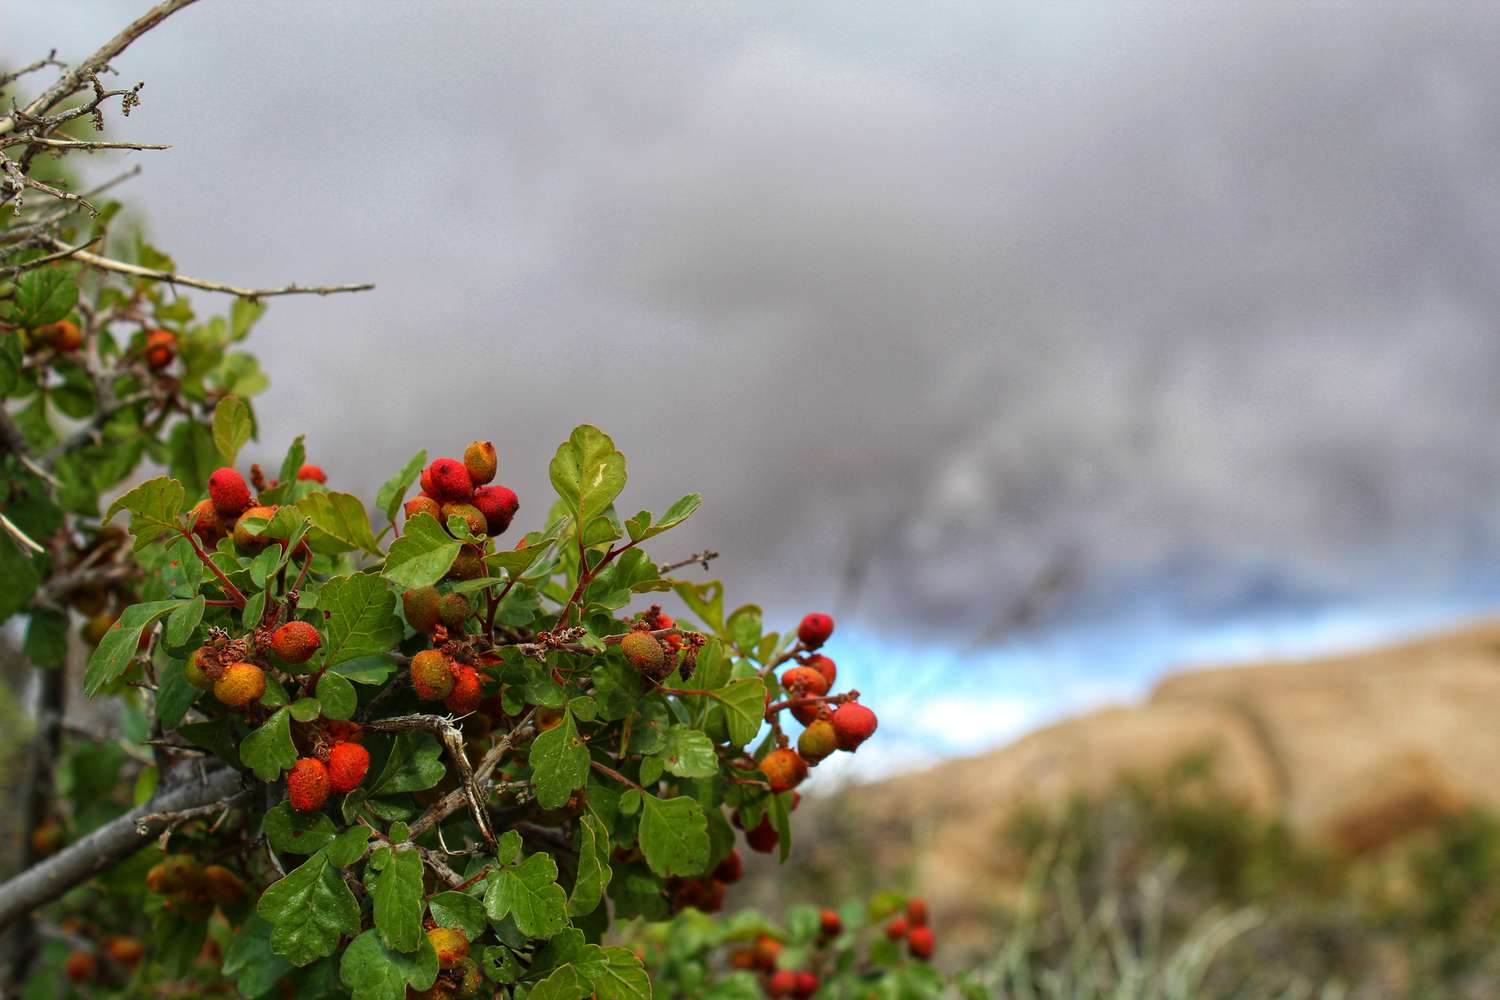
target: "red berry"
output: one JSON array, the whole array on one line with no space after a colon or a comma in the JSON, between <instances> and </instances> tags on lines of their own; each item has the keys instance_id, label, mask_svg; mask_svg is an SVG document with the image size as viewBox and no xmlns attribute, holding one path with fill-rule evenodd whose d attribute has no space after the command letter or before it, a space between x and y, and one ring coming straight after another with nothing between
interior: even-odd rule
<instances>
[{"instance_id":1,"label":"red berry","mask_svg":"<svg viewBox=\"0 0 1500 1000\"><path fill-rule=\"evenodd\" d=\"M804 665L809 668L815 669L825 677L829 688L836 682L837 670L835 661L823 654L816 654L807 658Z\"/></svg>"},{"instance_id":2,"label":"red berry","mask_svg":"<svg viewBox=\"0 0 1500 1000\"><path fill-rule=\"evenodd\" d=\"M820 911L820 929L822 934L827 937L834 937L842 932L842 919L835 910L825 908Z\"/></svg>"},{"instance_id":3,"label":"red berry","mask_svg":"<svg viewBox=\"0 0 1500 1000\"><path fill-rule=\"evenodd\" d=\"M271 650L281 659L292 664L301 664L307 662L319 648L321 642L319 634L314 626L304 621L291 621L281 626L271 635Z\"/></svg>"},{"instance_id":4,"label":"red berry","mask_svg":"<svg viewBox=\"0 0 1500 1000\"><path fill-rule=\"evenodd\" d=\"M420 514L427 514L442 524L441 506L438 501L427 495L419 495L405 502L403 507L407 520Z\"/></svg>"},{"instance_id":5,"label":"red berry","mask_svg":"<svg viewBox=\"0 0 1500 1000\"><path fill-rule=\"evenodd\" d=\"M908 932L908 923L904 916L897 916L890 921L886 926L885 931L887 937L893 941L899 941L906 937Z\"/></svg>"},{"instance_id":6,"label":"red berry","mask_svg":"<svg viewBox=\"0 0 1500 1000\"><path fill-rule=\"evenodd\" d=\"M160 371L170 365L177 352L177 338L170 330L153 330L146 335L144 357L152 371Z\"/></svg>"},{"instance_id":7,"label":"red berry","mask_svg":"<svg viewBox=\"0 0 1500 1000\"><path fill-rule=\"evenodd\" d=\"M908 902L906 908L906 916L911 926L916 927L926 926L928 919L928 907L926 901L919 897L913 897Z\"/></svg>"},{"instance_id":8,"label":"red berry","mask_svg":"<svg viewBox=\"0 0 1500 1000\"><path fill-rule=\"evenodd\" d=\"M768 815L753 829L746 832L746 842L751 849L761 853L769 853L776 849L779 843L779 835Z\"/></svg>"},{"instance_id":9,"label":"red berry","mask_svg":"<svg viewBox=\"0 0 1500 1000\"><path fill-rule=\"evenodd\" d=\"M743 877L743 857L737 849L732 849L727 856L718 864L713 873L714 878L727 884L738 882Z\"/></svg>"},{"instance_id":10,"label":"red berry","mask_svg":"<svg viewBox=\"0 0 1500 1000\"><path fill-rule=\"evenodd\" d=\"M487 524L487 533L492 536L500 535L507 530L519 508L519 502L516 493L503 485L486 485L474 491L472 502L485 516Z\"/></svg>"},{"instance_id":11,"label":"red berry","mask_svg":"<svg viewBox=\"0 0 1500 1000\"><path fill-rule=\"evenodd\" d=\"M457 668L453 687L446 699L446 706L454 715L466 715L475 711L482 699L480 678L476 670L470 666L460 664Z\"/></svg>"},{"instance_id":12,"label":"red berry","mask_svg":"<svg viewBox=\"0 0 1500 1000\"><path fill-rule=\"evenodd\" d=\"M293 766L287 777L288 796L294 810L308 812L320 810L328 798L330 787L329 769L317 758L300 758Z\"/></svg>"},{"instance_id":13,"label":"red berry","mask_svg":"<svg viewBox=\"0 0 1500 1000\"><path fill-rule=\"evenodd\" d=\"M804 999L812 997L817 992L819 985L818 977L814 973L807 971L797 972L793 993L795 997Z\"/></svg>"},{"instance_id":14,"label":"red berry","mask_svg":"<svg viewBox=\"0 0 1500 1000\"><path fill-rule=\"evenodd\" d=\"M329 784L333 791L341 794L349 792L359 785L367 773L370 762L370 756L367 750L358 743L345 742L335 745L329 752L328 768Z\"/></svg>"},{"instance_id":15,"label":"red berry","mask_svg":"<svg viewBox=\"0 0 1500 1000\"><path fill-rule=\"evenodd\" d=\"M797 633L799 639L806 648L813 649L821 647L831 635L834 629L834 621L829 615L821 613L810 613L804 617L799 625Z\"/></svg>"},{"instance_id":16,"label":"red berry","mask_svg":"<svg viewBox=\"0 0 1500 1000\"><path fill-rule=\"evenodd\" d=\"M852 752L875 732L878 724L875 713L857 702L847 702L835 710L831 718L837 737L839 749Z\"/></svg>"},{"instance_id":17,"label":"red berry","mask_svg":"<svg viewBox=\"0 0 1500 1000\"><path fill-rule=\"evenodd\" d=\"M760 769L765 776L773 793L779 793L791 790L803 781L808 775L808 764L796 751L786 748L779 748L771 752L761 761Z\"/></svg>"},{"instance_id":18,"label":"red berry","mask_svg":"<svg viewBox=\"0 0 1500 1000\"><path fill-rule=\"evenodd\" d=\"M437 458L429 467L431 482L436 491L438 499L448 502L469 502L474 493L474 486L469 473L463 463L451 458Z\"/></svg>"},{"instance_id":19,"label":"red berry","mask_svg":"<svg viewBox=\"0 0 1500 1000\"><path fill-rule=\"evenodd\" d=\"M934 949L934 934L931 928L926 926L919 926L911 929L908 936L908 947L913 957L923 960L930 959Z\"/></svg>"},{"instance_id":20,"label":"red berry","mask_svg":"<svg viewBox=\"0 0 1500 1000\"><path fill-rule=\"evenodd\" d=\"M297 479L303 481L313 481L321 484L326 483L326 476L323 470L319 466L311 464L304 464L300 468L296 475Z\"/></svg>"},{"instance_id":21,"label":"red berry","mask_svg":"<svg viewBox=\"0 0 1500 1000\"><path fill-rule=\"evenodd\" d=\"M92 980L97 973L97 960L91 953L74 951L70 953L65 960L64 967L65 976L72 982L79 983Z\"/></svg>"},{"instance_id":22,"label":"red berry","mask_svg":"<svg viewBox=\"0 0 1500 1000\"><path fill-rule=\"evenodd\" d=\"M243 477L233 468L223 467L212 473L208 480L208 492L214 508L216 512L226 517L236 517L250 504L250 494L248 486Z\"/></svg>"},{"instance_id":23,"label":"red berry","mask_svg":"<svg viewBox=\"0 0 1500 1000\"><path fill-rule=\"evenodd\" d=\"M767 988L772 997L790 997L794 995L798 981L798 974L792 970L781 969L775 972L769 978Z\"/></svg>"}]
</instances>

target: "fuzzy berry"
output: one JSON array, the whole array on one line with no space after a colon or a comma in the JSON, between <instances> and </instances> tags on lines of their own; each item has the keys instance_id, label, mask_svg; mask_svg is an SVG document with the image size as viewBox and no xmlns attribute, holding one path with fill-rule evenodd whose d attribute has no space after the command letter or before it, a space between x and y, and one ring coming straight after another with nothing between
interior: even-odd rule
<instances>
[{"instance_id":1,"label":"fuzzy berry","mask_svg":"<svg viewBox=\"0 0 1500 1000\"><path fill-rule=\"evenodd\" d=\"M807 649L815 649L821 647L831 635L834 629L834 621L829 615L821 613L810 613L804 617L798 627L797 633L800 641Z\"/></svg>"},{"instance_id":2,"label":"fuzzy berry","mask_svg":"<svg viewBox=\"0 0 1500 1000\"><path fill-rule=\"evenodd\" d=\"M767 989L772 997L793 997L797 984L797 974L794 970L781 969L772 974L767 983Z\"/></svg>"},{"instance_id":3,"label":"fuzzy berry","mask_svg":"<svg viewBox=\"0 0 1500 1000\"><path fill-rule=\"evenodd\" d=\"M244 550L257 551L263 548L273 540L263 534L252 533L250 522L252 520L269 522L275 516L277 508L272 506L253 506L245 510L234 524L233 537L235 544ZM257 525L257 530L264 531L265 525Z\"/></svg>"},{"instance_id":4,"label":"fuzzy berry","mask_svg":"<svg viewBox=\"0 0 1500 1000\"><path fill-rule=\"evenodd\" d=\"M213 472L208 478L208 492L215 511L226 517L234 517L243 512L250 502L250 494L248 485L242 476L234 468L222 467Z\"/></svg>"},{"instance_id":5,"label":"fuzzy berry","mask_svg":"<svg viewBox=\"0 0 1500 1000\"><path fill-rule=\"evenodd\" d=\"M834 660L822 654L814 654L805 661L804 666L816 670L825 677L829 688L835 683L837 675L837 668Z\"/></svg>"},{"instance_id":6,"label":"fuzzy berry","mask_svg":"<svg viewBox=\"0 0 1500 1000\"><path fill-rule=\"evenodd\" d=\"M797 973L792 995L800 1000L805 1000L812 997L818 991L819 981L817 975L809 971L802 971Z\"/></svg>"},{"instance_id":7,"label":"fuzzy berry","mask_svg":"<svg viewBox=\"0 0 1500 1000\"><path fill-rule=\"evenodd\" d=\"M660 675L665 657L664 649L655 637L644 631L632 631L624 636L620 643L620 648L627 661L640 672L650 677L656 678Z\"/></svg>"},{"instance_id":8,"label":"fuzzy berry","mask_svg":"<svg viewBox=\"0 0 1500 1000\"><path fill-rule=\"evenodd\" d=\"M450 969L456 966L467 956L469 949L469 941L461 931L455 928L437 927L428 931L427 936L436 954L441 969Z\"/></svg>"},{"instance_id":9,"label":"fuzzy berry","mask_svg":"<svg viewBox=\"0 0 1500 1000\"><path fill-rule=\"evenodd\" d=\"M312 481L322 484L326 483L326 475L321 467L313 464L303 464L298 471L295 478L300 481Z\"/></svg>"},{"instance_id":10,"label":"fuzzy berry","mask_svg":"<svg viewBox=\"0 0 1500 1000\"><path fill-rule=\"evenodd\" d=\"M483 561L483 552L481 548L475 545L463 545L450 568L446 578L457 580L464 580L475 579L486 575L486 567Z\"/></svg>"},{"instance_id":11,"label":"fuzzy berry","mask_svg":"<svg viewBox=\"0 0 1500 1000\"><path fill-rule=\"evenodd\" d=\"M779 748L770 752L760 763L760 769L767 779L773 793L779 793L791 790L801 783L808 775L808 763L795 751L788 748Z\"/></svg>"},{"instance_id":12,"label":"fuzzy berry","mask_svg":"<svg viewBox=\"0 0 1500 1000\"><path fill-rule=\"evenodd\" d=\"M811 667L799 666L785 671L781 677L781 684L787 691L795 696L811 696L816 697L826 695L829 689L829 683L823 673Z\"/></svg>"},{"instance_id":13,"label":"fuzzy berry","mask_svg":"<svg viewBox=\"0 0 1500 1000\"><path fill-rule=\"evenodd\" d=\"M468 600L464 595L456 593L449 593L441 597L438 606L439 617L444 625L452 632L461 631L464 625L472 614L473 610Z\"/></svg>"},{"instance_id":14,"label":"fuzzy berry","mask_svg":"<svg viewBox=\"0 0 1500 1000\"><path fill-rule=\"evenodd\" d=\"M439 497L432 478L430 466L423 469L419 478L419 485L422 495L435 500Z\"/></svg>"},{"instance_id":15,"label":"fuzzy berry","mask_svg":"<svg viewBox=\"0 0 1500 1000\"><path fill-rule=\"evenodd\" d=\"M840 915L832 909L825 908L820 910L819 918L820 922L820 932L824 937L833 938L842 932L843 926Z\"/></svg>"},{"instance_id":16,"label":"fuzzy berry","mask_svg":"<svg viewBox=\"0 0 1500 1000\"><path fill-rule=\"evenodd\" d=\"M493 480L498 468L498 459L493 443L486 441L474 441L465 449L463 463L474 486L481 486Z\"/></svg>"},{"instance_id":17,"label":"fuzzy berry","mask_svg":"<svg viewBox=\"0 0 1500 1000\"><path fill-rule=\"evenodd\" d=\"M149 368L154 371L161 371L171 364L177 352L177 338L172 332L165 330L153 330L148 333L145 341L144 358Z\"/></svg>"},{"instance_id":18,"label":"fuzzy berry","mask_svg":"<svg viewBox=\"0 0 1500 1000\"><path fill-rule=\"evenodd\" d=\"M516 493L505 486L488 485L481 487L474 492L472 503L484 514L487 524L487 533L491 536L500 535L507 530L519 508L519 502Z\"/></svg>"},{"instance_id":19,"label":"fuzzy berry","mask_svg":"<svg viewBox=\"0 0 1500 1000\"><path fill-rule=\"evenodd\" d=\"M419 698L432 701L445 699L454 688L455 680L454 672L448 658L438 650L425 650L415 654L411 661L410 668L412 684Z\"/></svg>"},{"instance_id":20,"label":"fuzzy berry","mask_svg":"<svg viewBox=\"0 0 1500 1000\"><path fill-rule=\"evenodd\" d=\"M184 664L184 675L190 685L202 691L210 690L214 686L215 680L205 669L200 660L200 654L204 654L204 650L200 648L190 654Z\"/></svg>"},{"instance_id":21,"label":"fuzzy berry","mask_svg":"<svg viewBox=\"0 0 1500 1000\"><path fill-rule=\"evenodd\" d=\"M874 712L857 702L846 702L833 712L831 719L836 734L839 749L852 752L876 731L878 721Z\"/></svg>"},{"instance_id":22,"label":"fuzzy berry","mask_svg":"<svg viewBox=\"0 0 1500 1000\"><path fill-rule=\"evenodd\" d=\"M441 505L439 522L446 528L449 518L456 516L461 518L465 523L471 535L481 539L486 536L488 529L488 522L484 514L475 506L471 503L450 503Z\"/></svg>"},{"instance_id":23,"label":"fuzzy berry","mask_svg":"<svg viewBox=\"0 0 1500 1000\"><path fill-rule=\"evenodd\" d=\"M887 938L893 941L898 941L904 939L908 933L908 922L904 916L897 916L890 921L886 926L885 931Z\"/></svg>"},{"instance_id":24,"label":"fuzzy berry","mask_svg":"<svg viewBox=\"0 0 1500 1000\"><path fill-rule=\"evenodd\" d=\"M210 898L219 905L229 906L238 902L245 895L245 884L236 874L224 866L215 864L203 868L201 881Z\"/></svg>"},{"instance_id":25,"label":"fuzzy berry","mask_svg":"<svg viewBox=\"0 0 1500 1000\"><path fill-rule=\"evenodd\" d=\"M826 758L838 749L838 740L833 724L827 719L815 719L800 735L797 742L797 751L810 765L814 765Z\"/></svg>"},{"instance_id":26,"label":"fuzzy berry","mask_svg":"<svg viewBox=\"0 0 1500 1000\"><path fill-rule=\"evenodd\" d=\"M357 743L346 742L337 744L329 751L328 766L329 785L333 791L340 794L349 792L359 785L367 773L370 762L370 755L364 747Z\"/></svg>"},{"instance_id":27,"label":"fuzzy berry","mask_svg":"<svg viewBox=\"0 0 1500 1000\"><path fill-rule=\"evenodd\" d=\"M38 328L35 333L37 343L49 346L60 352L74 352L82 346L84 338L77 325L67 320L61 320Z\"/></svg>"},{"instance_id":28,"label":"fuzzy berry","mask_svg":"<svg viewBox=\"0 0 1500 1000\"><path fill-rule=\"evenodd\" d=\"M438 499L447 502L469 502L474 493L474 485L468 471L462 463L452 458L436 458L429 466L430 480Z\"/></svg>"},{"instance_id":29,"label":"fuzzy berry","mask_svg":"<svg viewBox=\"0 0 1500 1000\"><path fill-rule=\"evenodd\" d=\"M905 912L909 923L913 927L922 927L928 924L928 907L926 901L919 897L913 897L908 901Z\"/></svg>"},{"instance_id":30,"label":"fuzzy berry","mask_svg":"<svg viewBox=\"0 0 1500 1000\"><path fill-rule=\"evenodd\" d=\"M738 849L732 849L715 868L713 874L713 878L727 884L737 883L743 876L743 857Z\"/></svg>"},{"instance_id":31,"label":"fuzzy berry","mask_svg":"<svg viewBox=\"0 0 1500 1000\"><path fill-rule=\"evenodd\" d=\"M920 926L911 928L907 940L909 950L912 956L923 961L930 959L933 953L935 942L934 934L931 928L926 926Z\"/></svg>"},{"instance_id":32,"label":"fuzzy berry","mask_svg":"<svg viewBox=\"0 0 1500 1000\"><path fill-rule=\"evenodd\" d=\"M205 546L212 548L216 546L218 541L228 533L225 521L217 512L211 499L206 499L196 504L189 512L188 519L191 531Z\"/></svg>"},{"instance_id":33,"label":"fuzzy berry","mask_svg":"<svg viewBox=\"0 0 1500 1000\"><path fill-rule=\"evenodd\" d=\"M430 633L440 621L440 612L441 596L434 587L428 586L405 591L402 596L402 604L407 622L419 633Z\"/></svg>"},{"instance_id":34,"label":"fuzzy berry","mask_svg":"<svg viewBox=\"0 0 1500 1000\"><path fill-rule=\"evenodd\" d=\"M64 973L67 979L76 983L91 981L97 973L97 959L91 953L74 951L67 956L64 963Z\"/></svg>"},{"instance_id":35,"label":"fuzzy berry","mask_svg":"<svg viewBox=\"0 0 1500 1000\"><path fill-rule=\"evenodd\" d=\"M328 767L316 758L299 758L286 777L288 794L293 809L302 812L313 812L321 809L327 800L330 789L330 777Z\"/></svg>"},{"instance_id":36,"label":"fuzzy berry","mask_svg":"<svg viewBox=\"0 0 1500 1000\"><path fill-rule=\"evenodd\" d=\"M243 662L236 662L229 665L219 679L214 683L213 692L216 698L225 705L232 707L242 707L258 701L265 694L266 684L264 672L254 664Z\"/></svg>"},{"instance_id":37,"label":"fuzzy berry","mask_svg":"<svg viewBox=\"0 0 1500 1000\"><path fill-rule=\"evenodd\" d=\"M112 960L128 968L132 968L138 964L144 955L144 946L137 938L122 936L115 936L106 940L104 947L106 952Z\"/></svg>"},{"instance_id":38,"label":"fuzzy berry","mask_svg":"<svg viewBox=\"0 0 1500 1000\"><path fill-rule=\"evenodd\" d=\"M771 821L770 817L766 815L756 827L746 832L746 841L748 846L759 853L769 853L776 849L779 843L779 835Z\"/></svg>"},{"instance_id":39,"label":"fuzzy berry","mask_svg":"<svg viewBox=\"0 0 1500 1000\"><path fill-rule=\"evenodd\" d=\"M307 662L320 647L321 641L317 628L306 622L294 620L281 626L271 636L271 648L276 656L290 664L301 664Z\"/></svg>"},{"instance_id":40,"label":"fuzzy berry","mask_svg":"<svg viewBox=\"0 0 1500 1000\"><path fill-rule=\"evenodd\" d=\"M474 667L461 665L457 667L453 686L445 701L446 706L454 715L466 715L475 711L482 699L480 677Z\"/></svg>"},{"instance_id":41,"label":"fuzzy berry","mask_svg":"<svg viewBox=\"0 0 1500 1000\"><path fill-rule=\"evenodd\" d=\"M429 496L421 495L405 502L403 509L408 520L420 514L427 514L440 523L443 523L441 507L438 501Z\"/></svg>"}]
</instances>

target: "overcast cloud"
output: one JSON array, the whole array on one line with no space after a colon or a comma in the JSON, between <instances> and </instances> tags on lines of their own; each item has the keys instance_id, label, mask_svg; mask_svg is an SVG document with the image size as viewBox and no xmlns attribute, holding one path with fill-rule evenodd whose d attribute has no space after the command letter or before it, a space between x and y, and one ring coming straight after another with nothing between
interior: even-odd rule
<instances>
[{"instance_id":1,"label":"overcast cloud","mask_svg":"<svg viewBox=\"0 0 1500 1000\"><path fill-rule=\"evenodd\" d=\"M1142 602L1207 617L1342 598L1405 596L1428 601L1493 584L1500 540L1500 306L1495 285L1500 244L1500 19L1488 5L826 3L674 4L203 2L148 37L118 63L126 79L145 79L144 103L121 132L177 148L149 155L131 196L185 272L239 282L375 280L372 295L276 303L256 339L274 386L259 402L264 460L302 430L336 485L366 493L418 448L453 454L473 437L493 437L527 516L544 510L546 459L576 421L609 429L632 462L627 504L662 508L683 491L702 490L708 505L659 555L716 547L734 599L758 599L785 615L842 601L840 579L857 538L873 552L858 605L860 626L904 632L942 624L967 643L1042 569L1064 558L1084 583L1060 608L1076 618ZM76 59L145 6L139 1L7 4L0 57L15 63L54 46Z\"/></svg>"}]
</instances>

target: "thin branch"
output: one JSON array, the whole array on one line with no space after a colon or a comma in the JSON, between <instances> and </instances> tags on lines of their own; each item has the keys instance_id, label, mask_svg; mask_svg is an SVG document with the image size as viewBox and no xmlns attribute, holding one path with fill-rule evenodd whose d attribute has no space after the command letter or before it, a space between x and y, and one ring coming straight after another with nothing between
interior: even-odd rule
<instances>
[{"instance_id":1,"label":"thin branch","mask_svg":"<svg viewBox=\"0 0 1500 1000\"><path fill-rule=\"evenodd\" d=\"M167 150L173 148L166 144L152 144L114 141L64 139L17 134L0 141L0 148L18 145L36 145L67 150L84 150L88 151L111 150Z\"/></svg>"},{"instance_id":2,"label":"thin branch","mask_svg":"<svg viewBox=\"0 0 1500 1000\"><path fill-rule=\"evenodd\" d=\"M75 251L69 258L94 268L176 285L223 293L247 299L257 299L275 296L301 294L324 295L372 290L375 286L371 283L356 283L322 286L302 286L295 283L277 288L245 288L191 277L168 271L143 267L84 251ZM48 244L60 250L64 245L56 239L48 239Z\"/></svg>"},{"instance_id":3,"label":"thin branch","mask_svg":"<svg viewBox=\"0 0 1500 1000\"><path fill-rule=\"evenodd\" d=\"M37 554L42 554L46 552L45 548L32 539L4 514L0 512L0 527L18 544L25 549L28 549Z\"/></svg>"},{"instance_id":4,"label":"thin branch","mask_svg":"<svg viewBox=\"0 0 1500 1000\"><path fill-rule=\"evenodd\" d=\"M684 567L692 565L701 565L704 570L708 570L710 561L719 557L719 553L712 550L704 550L703 552L692 555L682 560L660 566L658 572L663 575Z\"/></svg>"}]
</instances>

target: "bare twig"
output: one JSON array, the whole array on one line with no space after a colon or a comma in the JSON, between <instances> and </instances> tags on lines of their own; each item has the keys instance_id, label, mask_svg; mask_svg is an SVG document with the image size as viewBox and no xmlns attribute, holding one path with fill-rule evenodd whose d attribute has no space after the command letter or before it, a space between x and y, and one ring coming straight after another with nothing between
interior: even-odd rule
<instances>
[{"instance_id":1,"label":"bare twig","mask_svg":"<svg viewBox=\"0 0 1500 1000\"><path fill-rule=\"evenodd\" d=\"M719 553L712 550L704 550L703 552L694 554L682 560L660 566L658 572L663 575L684 567L692 565L700 565L704 570L708 570L710 561L719 557Z\"/></svg>"},{"instance_id":2,"label":"bare twig","mask_svg":"<svg viewBox=\"0 0 1500 1000\"><path fill-rule=\"evenodd\" d=\"M74 260L94 268L176 285L223 293L247 299L257 299L275 296L301 294L324 295L372 290L375 286L371 283L356 283L322 286L305 286L293 284L275 288L246 288L192 277L168 271L143 267L80 250L68 255ZM56 249L62 249L64 245L53 237L45 241Z\"/></svg>"}]
</instances>

